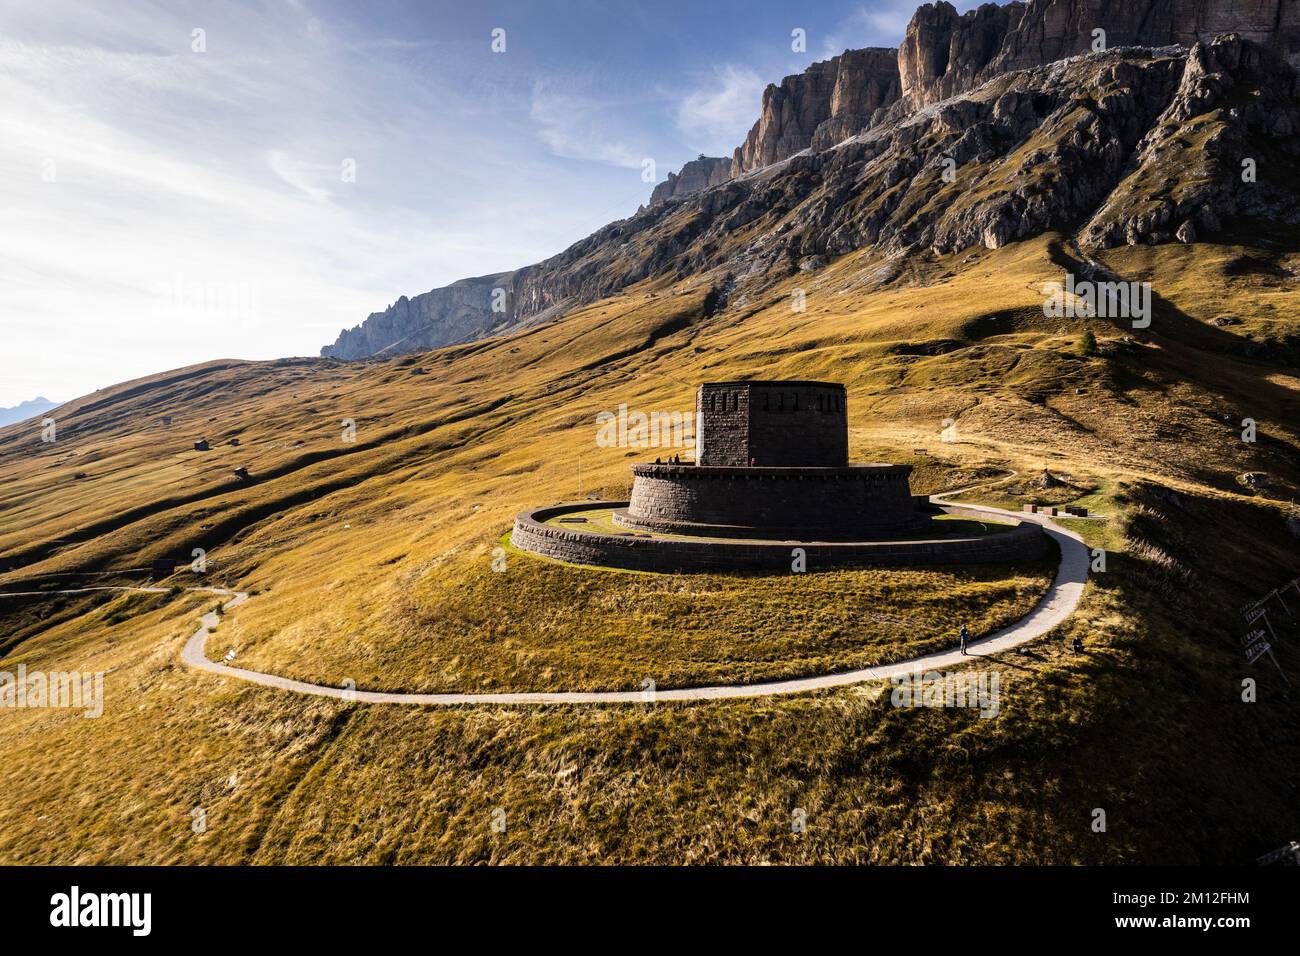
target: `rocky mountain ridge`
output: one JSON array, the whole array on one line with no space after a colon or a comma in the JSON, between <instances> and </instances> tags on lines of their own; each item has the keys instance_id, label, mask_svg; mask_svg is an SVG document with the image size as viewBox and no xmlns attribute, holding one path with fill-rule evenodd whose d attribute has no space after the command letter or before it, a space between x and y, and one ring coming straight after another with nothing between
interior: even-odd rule
<instances>
[{"instance_id":1,"label":"rocky mountain ridge","mask_svg":"<svg viewBox=\"0 0 1300 956\"><path fill-rule=\"evenodd\" d=\"M321 349L321 356L349 360L370 356L422 351L485 337L510 325L513 318L506 312L504 292L494 294L494 290L508 289L514 273L501 274L462 280L410 298L404 295L382 312L371 313L363 323L351 329L342 331L334 344Z\"/></svg>"},{"instance_id":2,"label":"rocky mountain ridge","mask_svg":"<svg viewBox=\"0 0 1300 956\"><path fill-rule=\"evenodd\" d=\"M687 162L679 173L670 172L665 180L654 187L650 199L650 205L687 195L724 182L731 177L732 162L724 157L708 157L701 154L697 159Z\"/></svg>"},{"instance_id":3,"label":"rocky mountain ridge","mask_svg":"<svg viewBox=\"0 0 1300 956\"><path fill-rule=\"evenodd\" d=\"M1294 67L1300 65L1300 3L1295 0L1033 0L1000 5L989 3L960 15L947 1L921 6L910 24L899 55L904 97L916 108L971 89L992 77L1099 50L1131 46L1190 46L1229 32L1271 51Z\"/></svg>"},{"instance_id":4,"label":"rocky mountain ridge","mask_svg":"<svg viewBox=\"0 0 1300 956\"><path fill-rule=\"evenodd\" d=\"M41 396L32 399L23 401L15 406L0 408L0 427L34 417L57 407L59 403L53 402Z\"/></svg>"},{"instance_id":5,"label":"rocky mountain ridge","mask_svg":"<svg viewBox=\"0 0 1300 956\"><path fill-rule=\"evenodd\" d=\"M899 51L877 48L848 52L767 88L761 116L721 177L723 160L703 158L655 190L660 199L537 265L401 300L322 351L340 358L423 349L482 337L547 318L652 276L679 278L711 274L723 300L738 287L759 286L823 258L874 245L883 257L951 252L977 244L992 248L1051 230L1067 231L1085 245L1197 240L1238 215L1296 222L1294 179L1300 134L1294 61L1300 0L1263 0L1245 5L1246 33L1174 44L1235 17L1230 0L1140 0L1128 5L1078 0L1032 0L1003 6L988 4L960 16L948 2L918 8ZM1265 163L1254 181L1241 177L1243 157ZM494 289L505 290L505 311L486 311ZM1091 52L1092 29L1106 30L1107 50ZM1115 37L1153 38L1157 43L1115 47Z\"/></svg>"},{"instance_id":6,"label":"rocky mountain ridge","mask_svg":"<svg viewBox=\"0 0 1300 956\"><path fill-rule=\"evenodd\" d=\"M1017 0L1006 4L988 3L962 14L947 0L918 7L898 49L852 50L766 87L759 118L732 160L733 177L787 158L806 148L826 149L866 129L884 115L874 112L901 100L909 112L974 89L994 77L1100 50L1131 46L1190 46L1220 34L1233 33L1276 54L1292 67L1300 66L1300 0ZM855 97L861 105L845 107L844 102Z\"/></svg>"}]
</instances>

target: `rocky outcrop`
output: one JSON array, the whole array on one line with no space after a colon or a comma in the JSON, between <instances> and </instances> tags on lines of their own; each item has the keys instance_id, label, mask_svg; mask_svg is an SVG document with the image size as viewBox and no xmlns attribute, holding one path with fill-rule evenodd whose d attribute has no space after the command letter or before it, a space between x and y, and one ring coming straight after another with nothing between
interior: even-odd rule
<instances>
[{"instance_id":1,"label":"rocky outcrop","mask_svg":"<svg viewBox=\"0 0 1300 956\"><path fill-rule=\"evenodd\" d=\"M1300 66L1300 0L1031 0L1004 4L988 3L960 15L952 4L943 0L918 7L899 50L880 48L852 50L830 60L812 64L804 73L789 76L765 90L759 117L731 162L732 177L787 159L805 149L824 150L864 131L881 118L880 111L901 99L913 110L971 90L999 75L1043 65L1077 55L1128 46L1187 46L1230 32L1273 52L1294 66Z\"/></svg>"},{"instance_id":2,"label":"rocky outcrop","mask_svg":"<svg viewBox=\"0 0 1300 956\"><path fill-rule=\"evenodd\" d=\"M736 149L731 166L732 177L784 160L807 148L824 149L867 129L882 110L899 99L898 51L891 48L869 48L849 51L832 59L812 64L803 73L785 77L779 85L769 85L764 92L759 117L742 145Z\"/></svg>"},{"instance_id":3,"label":"rocky outcrop","mask_svg":"<svg viewBox=\"0 0 1300 956\"><path fill-rule=\"evenodd\" d=\"M651 205L690 194L721 183L730 178L731 160L724 157L707 157L701 154L697 159L687 162L679 173L669 173L665 181L654 186L650 199Z\"/></svg>"},{"instance_id":4,"label":"rocky outcrop","mask_svg":"<svg viewBox=\"0 0 1300 956\"><path fill-rule=\"evenodd\" d=\"M1182 45L1188 47L1221 34L1233 33L1262 47L1269 48L1295 65L1300 54L1300 4L1295 0L1086 0L1030 0L1023 17L1003 42L1002 49L990 63L986 72L996 73L1036 66L1092 50L1095 30L1103 29L1105 47Z\"/></svg>"},{"instance_id":5,"label":"rocky outcrop","mask_svg":"<svg viewBox=\"0 0 1300 956\"><path fill-rule=\"evenodd\" d=\"M1196 44L1189 52L1177 88L1164 110L1138 144L1123 177L1079 232L1086 245L1102 246L1174 241L1187 243L1218 232L1223 221L1238 216L1286 220L1295 216L1288 210L1289 190L1281 181L1294 170L1295 153L1265 156L1275 143L1293 146L1300 133L1300 105L1278 76L1278 60L1267 50L1233 34ZM1127 104L1117 101L1114 108L1123 110ZM1243 161L1251 164L1248 176Z\"/></svg>"},{"instance_id":6,"label":"rocky outcrop","mask_svg":"<svg viewBox=\"0 0 1300 956\"><path fill-rule=\"evenodd\" d=\"M1016 29L1025 13L1027 5L1017 2L1001 6L990 2L961 15L949 2L922 5L914 15L899 51L899 69L902 95L913 108L947 98L955 93L973 88L977 78L1000 52L1009 34Z\"/></svg>"},{"instance_id":7,"label":"rocky outcrop","mask_svg":"<svg viewBox=\"0 0 1300 956\"><path fill-rule=\"evenodd\" d=\"M839 64L839 57L830 60L814 63L802 73L785 77L779 85L771 84L764 90L759 117L743 144L735 150L731 170L733 176L777 162L809 147L816 128L830 116L830 106Z\"/></svg>"},{"instance_id":8,"label":"rocky outcrop","mask_svg":"<svg viewBox=\"0 0 1300 956\"><path fill-rule=\"evenodd\" d=\"M883 117L885 110L899 99L900 91L897 50L892 48L869 48L847 51L837 58L836 78L832 89L828 116L814 130L810 145L815 150L826 149L866 130Z\"/></svg>"},{"instance_id":9,"label":"rocky outcrop","mask_svg":"<svg viewBox=\"0 0 1300 956\"><path fill-rule=\"evenodd\" d=\"M801 262L872 247L883 257L1001 246L1055 230L1095 246L1174 240L1188 209L1176 196L1206 197L1205 189L1225 190L1224 213L1197 218L1184 237L1211 235L1230 214L1260 215L1272 222L1300 222L1299 185L1281 171L1300 164L1300 110L1291 73L1266 50L1231 35L1187 50L1124 48L998 76L974 90L912 113L899 102L872 129L831 149L794 155L761 176L744 176L686 198L671 217L654 217L655 207L575 246L564 254L581 269L589 292L608 279L609 270L637 267L626 275L700 276L716 269L730 278L730 301L742 301L749 285L792 274ZM1242 184L1233 143L1249 142L1277 170L1268 183ZM1214 165L1221 143L1228 170ZM548 285L545 271L530 274L530 280Z\"/></svg>"},{"instance_id":10,"label":"rocky outcrop","mask_svg":"<svg viewBox=\"0 0 1300 956\"><path fill-rule=\"evenodd\" d=\"M947 1L920 6L908 27L899 58L903 95L912 107L920 107L972 89L995 76L1050 63L1085 53L1131 46L1160 47L1174 45L1189 46L1229 32L1271 51L1292 66L1300 66L1300 0L1031 0L999 6L991 3L960 15Z\"/></svg>"},{"instance_id":11,"label":"rocky outcrop","mask_svg":"<svg viewBox=\"0 0 1300 956\"><path fill-rule=\"evenodd\" d=\"M509 307L509 295L514 273L503 274L463 280L410 298L403 296L382 312L372 313L361 325L342 331L333 345L322 348L321 356L343 359L355 359L369 356L426 350L484 337L495 330L509 325L513 317Z\"/></svg>"}]
</instances>

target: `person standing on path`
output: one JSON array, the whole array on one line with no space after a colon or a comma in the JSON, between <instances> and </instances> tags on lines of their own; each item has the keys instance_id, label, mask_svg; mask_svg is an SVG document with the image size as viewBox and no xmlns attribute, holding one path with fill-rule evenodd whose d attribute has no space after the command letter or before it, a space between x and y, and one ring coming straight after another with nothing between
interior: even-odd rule
<instances>
[{"instance_id":1,"label":"person standing on path","mask_svg":"<svg viewBox=\"0 0 1300 956\"><path fill-rule=\"evenodd\" d=\"M960 643L960 651L963 656L968 654L967 648L969 640L969 632L966 624L963 624L960 629L959 635Z\"/></svg>"}]
</instances>

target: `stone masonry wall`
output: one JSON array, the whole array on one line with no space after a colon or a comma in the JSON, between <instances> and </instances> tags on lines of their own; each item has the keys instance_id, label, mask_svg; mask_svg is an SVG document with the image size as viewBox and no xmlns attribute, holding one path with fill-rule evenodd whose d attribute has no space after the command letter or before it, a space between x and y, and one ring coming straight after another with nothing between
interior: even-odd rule
<instances>
[{"instance_id":1,"label":"stone masonry wall","mask_svg":"<svg viewBox=\"0 0 1300 956\"><path fill-rule=\"evenodd\" d=\"M629 527L689 534L732 534L761 529L766 537L857 539L901 533L925 526L929 520L918 511L908 483L910 465L868 465L840 468L730 468L705 466L640 464L633 467L635 481L626 520L615 519Z\"/></svg>"},{"instance_id":2,"label":"stone masonry wall","mask_svg":"<svg viewBox=\"0 0 1300 956\"><path fill-rule=\"evenodd\" d=\"M760 466L787 467L843 467L848 463L846 393L840 384L796 381L703 383L697 391L697 410L701 438L697 459L701 465L744 467L753 463Z\"/></svg>"},{"instance_id":3,"label":"stone masonry wall","mask_svg":"<svg viewBox=\"0 0 1300 956\"><path fill-rule=\"evenodd\" d=\"M789 572L795 543L672 540L634 535L607 535L544 524L548 519L572 512L591 509L591 502L523 512L516 519L511 541L518 548L567 562L645 571L676 572L763 570ZM922 566L1035 561L1047 555L1049 539L1041 526L1032 522L1022 522L1009 532L974 538L921 541L831 543L804 544L809 571L841 566ZM617 508L627 503L604 503Z\"/></svg>"},{"instance_id":4,"label":"stone masonry wall","mask_svg":"<svg viewBox=\"0 0 1300 956\"><path fill-rule=\"evenodd\" d=\"M749 405L749 455L757 466L790 467L803 466L843 468L848 462L846 394L843 386L831 384L778 382L774 383L756 383L751 387Z\"/></svg>"},{"instance_id":5,"label":"stone masonry wall","mask_svg":"<svg viewBox=\"0 0 1300 956\"><path fill-rule=\"evenodd\" d=\"M697 461L702 465L734 466L739 467L749 465L748 425L749 417L749 389L741 384L709 384L700 385L697 391L697 417L699 432L697 436Z\"/></svg>"}]
</instances>

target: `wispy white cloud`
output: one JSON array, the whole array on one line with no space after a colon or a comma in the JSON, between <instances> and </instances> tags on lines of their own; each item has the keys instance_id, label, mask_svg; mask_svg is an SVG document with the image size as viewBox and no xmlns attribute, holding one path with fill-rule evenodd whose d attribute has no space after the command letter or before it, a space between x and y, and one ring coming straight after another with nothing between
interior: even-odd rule
<instances>
[{"instance_id":1,"label":"wispy white cloud","mask_svg":"<svg viewBox=\"0 0 1300 956\"><path fill-rule=\"evenodd\" d=\"M341 0L228 0L220 4L51 0L25 4L0 2L0 322L0 406L42 393L62 399L124 379L219 356L253 358L314 353L338 328L349 327L404 294L537 261L637 207L651 191L641 177L643 157L654 157L660 174L697 152L728 155L756 119L765 83L802 68L808 56L788 50L789 10L777 0L755 0L752 24L736 29L714 5L695 4L666 18L635 2L543 5L517 0L495 4L512 28L509 54L492 54L484 19L472 5L449 3L359 5ZM916 0L878 0L867 15L835 28L845 47L898 42L878 30L900 29ZM189 290L255 290L257 308L234 323L187 306ZM818 48L833 13L808 10L810 49ZM350 157L357 162L356 182L342 181L339 164ZM205 29L206 53L191 50L191 30Z\"/></svg>"},{"instance_id":2,"label":"wispy white cloud","mask_svg":"<svg viewBox=\"0 0 1300 956\"><path fill-rule=\"evenodd\" d=\"M645 155L626 145L610 128L615 121L610 116L611 104L595 97L557 88L554 81L538 80L533 85L529 118L536 124L537 135L553 155L563 158L586 160L627 168L639 168Z\"/></svg>"},{"instance_id":3,"label":"wispy white cloud","mask_svg":"<svg viewBox=\"0 0 1300 956\"><path fill-rule=\"evenodd\" d=\"M728 64L716 68L711 75L682 99L677 116L678 127L695 149L715 155L729 155L734 147L742 141L758 115L763 90L768 83L752 69Z\"/></svg>"},{"instance_id":4,"label":"wispy white cloud","mask_svg":"<svg viewBox=\"0 0 1300 956\"><path fill-rule=\"evenodd\" d=\"M822 48L824 58L836 56L848 49L858 49L870 46L897 46L901 41L907 26L919 5L917 0L881 0L869 7L860 7L847 16L838 26L823 37ZM970 5L971 0L957 0L958 9Z\"/></svg>"},{"instance_id":5,"label":"wispy white cloud","mask_svg":"<svg viewBox=\"0 0 1300 956\"><path fill-rule=\"evenodd\" d=\"M612 165L607 173L583 163L557 164L538 148L530 91L496 61L481 75L448 53L435 33L406 40L387 31L361 31L323 8L226 4L206 9L207 53L189 50L193 14L155 6L107 9L81 0L51 0L0 12L0 311L0 406L42 394L61 400L122 380L216 357L262 358L309 353L396 298L456 280L534 262L634 207L644 184L618 167L638 165L639 151L598 135L608 119L597 101L540 104L557 155L594 157ZM567 131L561 120L566 104L587 122ZM350 157L357 162L356 182L343 182L340 164ZM621 188L624 208L609 208Z\"/></svg>"},{"instance_id":6,"label":"wispy white cloud","mask_svg":"<svg viewBox=\"0 0 1300 956\"><path fill-rule=\"evenodd\" d=\"M311 176L319 177L321 170L319 166L313 167L295 160L280 150L271 150L267 155L267 161L270 168L281 180L296 189L313 202L327 202L332 195L329 191L310 182ZM337 176L339 170L333 170Z\"/></svg>"}]
</instances>

